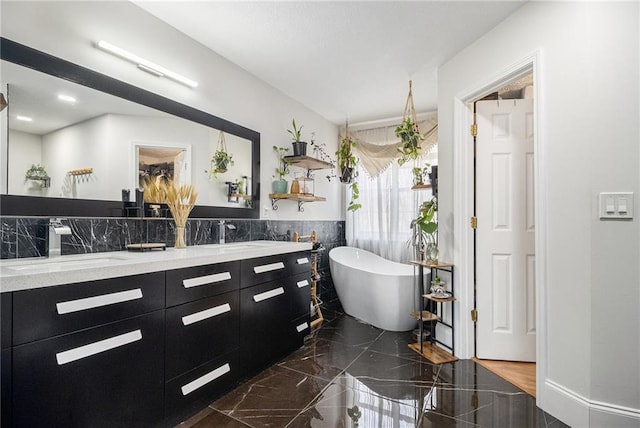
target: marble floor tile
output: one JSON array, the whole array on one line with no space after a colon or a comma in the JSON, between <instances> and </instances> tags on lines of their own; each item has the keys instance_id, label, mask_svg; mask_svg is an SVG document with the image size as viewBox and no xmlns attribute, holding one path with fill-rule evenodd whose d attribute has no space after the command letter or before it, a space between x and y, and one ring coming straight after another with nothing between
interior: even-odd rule
<instances>
[{"instance_id":1,"label":"marble floor tile","mask_svg":"<svg viewBox=\"0 0 640 428\"><path fill-rule=\"evenodd\" d=\"M375 427L439 427L505 427L564 428L568 426L537 408L534 398L471 360L463 360L441 365L433 365L406 346L413 341L412 332L398 333L383 331L336 311L335 318L325 322L306 339L304 346L216 401L196 415L178 426L182 428L197 427L263 428L344 427L364 428Z\"/></svg>"},{"instance_id":2,"label":"marble floor tile","mask_svg":"<svg viewBox=\"0 0 640 428\"><path fill-rule=\"evenodd\" d=\"M302 373L277 366L272 366L223 397L211 404L210 407L226 415L243 422L253 427L283 427L293 419L313 401L329 383L325 380Z\"/></svg>"}]
</instances>

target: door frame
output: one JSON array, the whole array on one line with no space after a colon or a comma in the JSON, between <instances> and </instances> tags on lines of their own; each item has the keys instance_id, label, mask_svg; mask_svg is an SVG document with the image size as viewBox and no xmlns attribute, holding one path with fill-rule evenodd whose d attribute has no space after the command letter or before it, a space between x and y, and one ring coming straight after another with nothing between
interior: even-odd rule
<instances>
[{"instance_id":1,"label":"door frame","mask_svg":"<svg viewBox=\"0 0 640 428\"><path fill-rule=\"evenodd\" d=\"M541 397L542 385L545 378L547 362L546 357L547 341L546 312L547 254L546 243L547 227L545 190L547 178L545 160L544 136L541 111L544 104L542 97L541 52L537 50L512 64L502 68L498 67L495 74L478 81L474 86L460 93L454 98L453 151L454 227L456 234L454 249L458 282L456 294L460 305L456 322L456 342L461 344L458 348L457 356L461 358L471 358L474 354L475 330L470 314L474 306L474 233L469 223L473 214L474 183L473 160L473 139L469 131L473 120L472 103L495 91L508 82L526 74L532 72L534 84L534 171L535 198L536 298L536 359L537 397Z\"/></svg>"}]
</instances>

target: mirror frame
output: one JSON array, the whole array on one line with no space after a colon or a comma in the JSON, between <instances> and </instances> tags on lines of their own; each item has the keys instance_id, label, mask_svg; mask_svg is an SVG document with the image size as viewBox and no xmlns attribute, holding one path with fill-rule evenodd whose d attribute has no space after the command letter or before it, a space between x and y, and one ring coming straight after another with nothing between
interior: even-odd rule
<instances>
[{"instance_id":1,"label":"mirror frame","mask_svg":"<svg viewBox=\"0 0 640 428\"><path fill-rule=\"evenodd\" d=\"M260 133L237 124L177 102L92 70L2 37L0 41L0 59L60 78L191 121L252 141L252 164L251 168L253 204L252 208L236 208L217 206L196 205L190 214L190 218L259 218L260 210ZM0 216L56 216L79 217L124 217L123 202L117 201L8 195L3 193L0 197ZM8 159L7 152L4 159Z\"/></svg>"}]
</instances>

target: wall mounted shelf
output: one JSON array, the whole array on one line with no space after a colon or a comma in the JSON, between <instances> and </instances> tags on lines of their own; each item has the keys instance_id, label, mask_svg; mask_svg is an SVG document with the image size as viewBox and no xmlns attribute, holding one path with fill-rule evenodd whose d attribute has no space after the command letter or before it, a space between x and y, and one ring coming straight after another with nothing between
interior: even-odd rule
<instances>
[{"instance_id":1,"label":"wall mounted shelf","mask_svg":"<svg viewBox=\"0 0 640 428\"><path fill-rule=\"evenodd\" d=\"M285 193L273 193L268 195L272 202L272 209L277 211L278 207L277 202L280 200L290 200L297 201L298 205L298 212L304 212L302 205L309 202L326 201L326 197L317 196L313 195L297 194Z\"/></svg>"},{"instance_id":2,"label":"wall mounted shelf","mask_svg":"<svg viewBox=\"0 0 640 428\"><path fill-rule=\"evenodd\" d=\"M328 162L315 158L308 156L285 156L284 161L293 166L297 166L305 169L309 171L317 170L322 169L330 169L334 167L334 165Z\"/></svg>"},{"instance_id":3,"label":"wall mounted shelf","mask_svg":"<svg viewBox=\"0 0 640 428\"><path fill-rule=\"evenodd\" d=\"M432 186L431 184L418 184L414 185L410 188L413 190L429 189L433 187Z\"/></svg>"}]
</instances>

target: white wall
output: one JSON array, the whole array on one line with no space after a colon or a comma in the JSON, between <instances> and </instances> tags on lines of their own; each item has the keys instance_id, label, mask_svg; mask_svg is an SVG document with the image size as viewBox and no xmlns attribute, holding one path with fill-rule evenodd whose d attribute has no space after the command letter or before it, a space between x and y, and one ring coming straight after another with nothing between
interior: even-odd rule
<instances>
[{"instance_id":1,"label":"white wall","mask_svg":"<svg viewBox=\"0 0 640 428\"><path fill-rule=\"evenodd\" d=\"M639 7L637 2L530 2L439 69L439 152L441 240L444 257L459 260L466 230L458 230L453 227L470 215L458 206L459 196L454 193L456 159L463 150L464 137L458 135L454 121L455 99L477 88L536 51L540 59L537 77L539 182L546 234L541 241L545 265L542 278L538 277L538 304L545 319L537 322L546 330L538 332L543 341L537 363L545 369L538 381L537 405L573 426L638 426L640 422L640 253L640 230L638 226L640 178L639 85ZM597 213L597 194L604 191L634 191L636 218L632 221L599 221ZM473 285L466 283L459 286L468 290Z\"/></svg>"},{"instance_id":2,"label":"white wall","mask_svg":"<svg viewBox=\"0 0 640 428\"><path fill-rule=\"evenodd\" d=\"M261 206L269 209L261 212L261 217L268 215L269 219L330 220L344 219L343 189L335 179L330 183L319 177L316 185L316 193L327 197L327 202L306 204L304 213L297 212L297 204L280 201L278 211L272 211L268 196L276 161L271 149L273 145L290 146L287 130L293 117L298 124L303 124L306 137L315 131L316 141L327 143L329 153L336 152L338 127L310 110L132 4L125 2L21 2L1 2L1 27L2 36L95 70L255 130L261 133ZM160 79L139 70L134 65L94 48L93 43L103 39L131 51L199 82L197 89L190 89L166 79Z\"/></svg>"},{"instance_id":3,"label":"white wall","mask_svg":"<svg viewBox=\"0 0 640 428\"><path fill-rule=\"evenodd\" d=\"M42 141L40 137L35 135L17 131L9 131L8 138L12 143L12 149L8 151L8 163L11 167L8 169L9 177L9 193L14 194L21 194L39 196L46 196L49 189L41 187L41 182L29 180L25 181L25 172L34 164L42 164Z\"/></svg>"}]
</instances>

